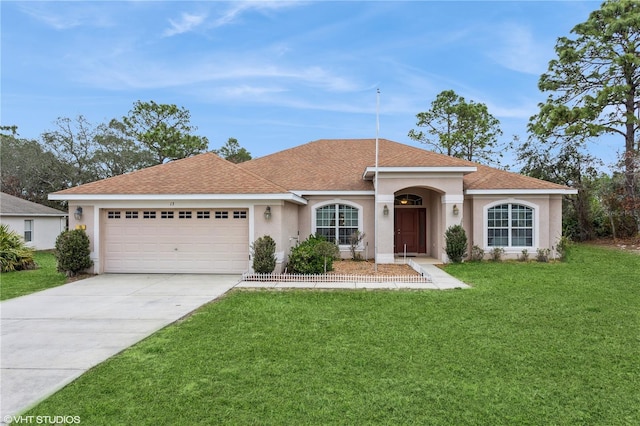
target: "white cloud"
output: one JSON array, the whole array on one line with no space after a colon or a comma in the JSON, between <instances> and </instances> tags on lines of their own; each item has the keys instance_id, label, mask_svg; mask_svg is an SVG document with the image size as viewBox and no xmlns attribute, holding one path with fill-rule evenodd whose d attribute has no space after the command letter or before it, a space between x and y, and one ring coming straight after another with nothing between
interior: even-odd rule
<instances>
[{"instance_id":1,"label":"white cloud","mask_svg":"<svg viewBox=\"0 0 640 426\"><path fill-rule=\"evenodd\" d=\"M213 58L166 62L160 62L154 58L145 59L133 51L118 57L100 55L96 56L83 55L75 58L73 71L77 75L76 79L95 87L109 90L146 89L158 89L170 87L184 87L207 83L224 84L230 87L244 87L244 91L259 87L275 88L286 90L296 90L304 88L320 89L327 92L349 92L363 90L363 85L349 75L323 66L274 63L279 60L259 54L249 59L238 54L217 55Z\"/></svg>"},{"instance_id":2,"label":"white cloud","mask_svg":"<svg viewBox=\"0 0 640 426\"><path fill-rule=\"evenodd\" d=\"M230 7L223 12L214 22L214 27L217 27L229 24L237 20L244 12L256 10L263 12L291 7L300 3L296 1L283 1L261 0L256 1L238 1L230 3Z\"/></svg>"},{"instance_id":3,"label":"white cloud","mask_svg":"<svg viewBox=\"0 0 640 426\"><path fill-rule=\"evenodd\" d=\"M171 23L171 28L165 30L164 35L169 37L172 36L192 31L203 23L207 16L204 14L199 15L186 13L182 13L180 20L176 21L169 19L170 25Z\"/></svg>"},{"instance_id":4,"label":"white cloud","mask_svg":"<svg viewBox=\"0 0 640 426\"><path fill-rule=\"evenodd\" d=\"M65 7L70 4L61 6L57 2L45 3L22 2L19 5L20 10L24 13L52 28L59 30L67 30L83 26L88 27L112 27L114 23L106 9L94 4L88 3L72 2L70 7Z\"/></svg>"},{"instance_id":5,"label":"white cloud","mask_svg":"<svg viewBox=\"0 0 640 426\"><path fill-rule=\"evenodd\" d=\"M287 91L287 89L280 87L268 87L242 84L234 86L217 87L215 91L226 97L239 99L250 98L258 98L263 97L266 95L270 95Z\"/></svg>"},{"instance_id":6,"label":"white cloud","mask_svg":"<svg viewBox=\"0 0 640 426\"><path fill-rule=\"evenodd\" d=\"M510 23L497 27L497 31L494 34L496 46L488 52L488 56L506 68L516 71L529 74L539 75L546 71L549 58L553 57L553 46L536 40L530 29L517 24Z\"/></svg>"}]
</instances>

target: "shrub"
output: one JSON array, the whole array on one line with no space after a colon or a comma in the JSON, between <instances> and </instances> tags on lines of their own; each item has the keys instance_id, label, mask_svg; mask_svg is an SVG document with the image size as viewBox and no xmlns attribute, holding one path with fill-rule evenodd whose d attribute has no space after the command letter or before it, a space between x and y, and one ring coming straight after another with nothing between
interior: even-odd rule
<instances>
[{"instance_id":1,"label":"shrub","mask_svg":"<svg viewBox=\"0 0 640 426\"><path fill-rule=\"evenodd\" d=\"M500 262L505 252L504 248L500 247L495 247L489 252L491 260L495 262Z\"/></svg>"},{"instance_id":2,"label":"shrub","mask_svg":"<svg viewBox=\"0 0 640 426\"><path fill-rule=\"evenodd\" d=\"M68 276L73 276L82 271L93 266L93 262L90 258L90 242L88 237L84 230L78 229L74 230L66 230L57 237L55 247L55 254L57 261L57 270L64 273Z\"/></svg>"},{"instance_id":3,"label":"shrub","mask_svg":"<svg viewBox=\"0 0 640 426\"><path fill-rule=\"evenodd\" d=\"M561 236L563 237L560 237L556 245L556 251L558 254L560 260L562 261L566 260L567 254L568 251L572 243L570 239L565 236Z\"/></svg>"},{"instance_id":4,"label":"shrub","mask_svg":"<svg viewBox=\"0 0 640 426\"><path fill-rule=\"evenodd\" d=\"M0 268L1 272L5 272L21 270L35 269L36 265L34 259L34 252L31 248L27 247L22 237L14 231L9 230L9 226L3 223L0 227Z\"/></svg>"},{"instance_id":5,"label":"shrub","mask_svg":"<svg viewBox=\"0 0 640 426\"><path fill-rule=\"evenodd\" d=\"M268 235L258 238L251 246L253 256L253 260L252 264L253 268L256 273L267 274L271 273L274 271L276 264L276 258L275 254L276 244L274 240Z\"/></svg>"},{"instance_id":6,"label":"shrub","mask_svg":"<svg viewBox=\"0 0 640 426\"><path fill-rule=\"evenodd\" d=\"M549 261L550 249L546 248L539 248L537 250L536 261L541 262L545 263Z\"/></svg>"},{"instance_id":7,"label":"shrub","mask_svg":"<svg viewBox=\"0 0 640 426\"><path fill-rule=\"evenodd\" d=\"M476 245L475 244L472 248L470 258L471 261L475 261L479 262L483 260L484 260L485 251L480 247Z\"/></svg>"},{"instance_id":8,"label":"shrub","mask_svg":"<svg viewBox=\"0 0 640 426\"><path fill-rule=\"evenodd\" d=\"M527 249L522 249L521 254L521 256L519 256L519 260L523 262L527 262L529 258L529 253Z\"/></svg>"},{"instance_id":9,"label":"shrub","mask_svg":"<svg viewBox=\"0 0 640 426\"><path fill-rule=\"evenodd\" d=\"M364 260L361 254L356 251L359 245L365 237L365 234L358 231L356 231L350 235L349 240L350 245L350 249L352 256L352 260L356 261L360 261Z\"/></svg>"},{"instance_id":10,"label":"shrub","mask_svg":"<svg viewBox=\"0 0 640 426\"><path fill-rule=\"evenodd\" d=\"M466 233L464 229L461 225L453 225L446 230L445 233L446 246L445 251L449 259L454 263L460 263L467 254L467 248L468 246Z\"/></svg>"},{"instance_id":11,"label":"shrub","mask_svg":"<svg viewBox=\"0 0 640 426\"><path fill-rule=\"evenodd\" d=\"M327 241L323 236L316 235L310 237L292 249L289 256L288 265L289 272L300 274L320 274L333 269L333 259L339 256L339 249L335 243Z\"/></svg>"}]
</instances>

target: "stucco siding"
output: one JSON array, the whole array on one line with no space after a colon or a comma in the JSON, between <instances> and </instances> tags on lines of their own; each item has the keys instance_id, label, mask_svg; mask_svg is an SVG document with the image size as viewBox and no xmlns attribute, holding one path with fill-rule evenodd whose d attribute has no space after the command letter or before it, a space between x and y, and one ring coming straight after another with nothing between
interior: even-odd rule
<instances>
[{"instance_id":1,"label":"stucco siding","mask_svg":"<svg viewBox=\"0 0 640 426\"><path fill-rule=\"evenodd\" d=\"M487 254L493 247L489 246L487 241L487 211L489 207L505 203L524 205L534 209L533 236L533 246L526 248L531 256L535 256L537 249L553 248L562 232L562 196L536 195L524 195L520 196L514 195L505 196L495 195L474 195L472 199L472 215L471 232L472 238L470 245L477 245L485 250ZM505 253L504 257L514 259L521 255L523 247L504 247Z\"/></svg>"},{"instance_id":2,"label":"stucco siding","mask_svg":"<svg viewBox=\"0 0 640 426\"><path fill-rule=\"evenodd\" d=\"M50 250L55 248L55 241L59 234L65 230L66 224L66 217L20 216L3 216L0 222L7 225L10 230L14 231L19 235L24 238L25 230L25 220L31 220L33 225L32 234L32 241L26 243L27 246L36 250Z\"/></svg>"},{"instance_id":3,"label":"stucco siding","mask_svg":"<svg viewBox=\"0 0 640 426\"><path fill-rule=\"evenodd\" d=\"M360 251L363 257L373 258L375 249L375 244L374 201L372 196L361 195L351 196L340 196L336 197L328 196L315 196L307 196L308 202L307 206L299 206L298 216L300 235L300 241L303 241L314 233L315 225L315 210L320 206L329 203L345 204L355 206L361 210L359 227L365 235ZM349 246L341 246L341 258L348 258L352 255L349 250ZM380 219L379 227L385 226L381 210L379 217ZM389 209L393 207L391 202Z\"/></svg>"}]
</instances>

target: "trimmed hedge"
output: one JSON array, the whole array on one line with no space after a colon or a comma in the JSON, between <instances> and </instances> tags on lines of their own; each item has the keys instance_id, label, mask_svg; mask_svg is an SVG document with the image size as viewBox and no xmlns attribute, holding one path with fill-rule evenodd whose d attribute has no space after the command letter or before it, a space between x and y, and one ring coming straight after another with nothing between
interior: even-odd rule
<instances>
[{"instance_id":1,"label":"trimmed hedge","mask_svg":"<svg viewBox=\"0 0 640 426\"><path fill-rule=\"evenodd\" d=\"M467 256L467 249L468 245L466 233L464 229L461 225L453 225L446 230L445 233L446 246L445 251L450 261L454 263L461 263L463 259Z\"/></svg>"},{"instance_id":2,"label":"trimmed hedge","mask_svg":"<svg viewBox=\"0 0 640 426\"><path fill-rule=\"evenodd\" d=\"M256 273L268 274L274 271L276 264L276 258L275 254L276 244L274 240L268 235L258 238L252 245L253 260L252 264L253 268Z\"/></svg>"},{"instance_id":3,"label":"trimmed hedge","mask_svg":"<svg viewBox=\"0 0 640 426\"><path fill-rule=\"evenodd\" d=\"M68 276L73 276L80 272L93 266L93 262L90 258L90 242L88 237L84 230L78 229L65 231L57 237L55 247L56 248L55 255L58 263L57 270L64 273Z\"/></svg>"}]
</instances>

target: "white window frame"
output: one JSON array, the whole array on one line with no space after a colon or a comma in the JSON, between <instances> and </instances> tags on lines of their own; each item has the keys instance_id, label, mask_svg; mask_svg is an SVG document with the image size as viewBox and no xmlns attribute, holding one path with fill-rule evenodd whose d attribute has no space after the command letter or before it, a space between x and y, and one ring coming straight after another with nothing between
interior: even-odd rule
<instances>
[{"instance_id":1,"label":"white window frame","mask_svg":"<svg viewBox=\"0 0 640 426\"><path fill-rule=\"evenodd\" d=\"M28 220L24 220L24 230L23 237L25 242L33 242L34 232L34 220L32 219L26 219ZM29 238L27 238L27 235L29 235Z\"/></svg>"},{"instance_id":2,"label":"white window frame","mask_svg":"<svg viewBox=\"0 0 640 426\"><path fill-rule=\"evenodd\" d=\"M533 203L523 200L509 198L495 201L484 206L483 211L483 224L484 242L485 250L490 250L496 247L500 247L504 248L506 252L518 252L524 249L531 250L537 250L539 242L540 223L539 222L539 206ZM503 204L507 204L511 206L509 207L508 226L508 236L509 244L511 244L511 236L512 224L511 219L512 205L521 205L532 209L532 227L532 246L514 246L510 245L502 246L489 246L488 217L488 211L492 208Z\"/></svg>"},{"instance_id":3,"label":"white window frame","mask_svg":"<svg viewBox=\"0 0 640 426\"><path fill-rule=\"evenodd\" d=\"M311 211L311 220L312 236L317 233L316 213L318 209L331 205L336 205L336 212L339 211L339 205L344 205L357 209L358 230L362 235L363 229L363 206L351 201L339 199L334 200L328 200L314 205ZM345 250L350 249L350 244L338 244L340 250ZM361 250L365 247L362 241L356 249ZM336 225L336 235L339 235L339 226Z\"/></svg>"}]
</instances>

